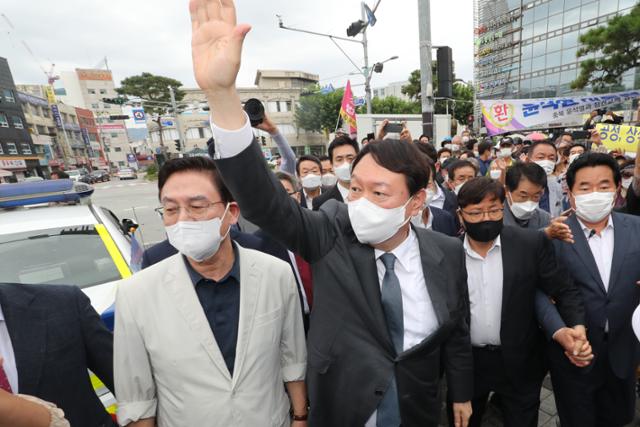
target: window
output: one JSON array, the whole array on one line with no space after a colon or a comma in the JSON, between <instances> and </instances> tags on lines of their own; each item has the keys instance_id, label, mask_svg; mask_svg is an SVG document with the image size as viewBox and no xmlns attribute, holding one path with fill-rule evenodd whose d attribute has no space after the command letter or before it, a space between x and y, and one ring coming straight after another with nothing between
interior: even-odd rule
<instances>
[{"instance_id":1,"label":"window","mask_svg":"<svg viewBox=\"0 0 640 427\"><path fill-rule=\"evenodd\" d=\"M41 125L36 125L36 127L38 134L43 135L47 134L48 132L46 127Z\"/></svg>"},{"instance_id":2,"label":"window","mask_svg":"<svg viewBox=\"0 0 640 427\"><path fill-rule=\"evenodd\" d=\"M532 44L530 44L522 46L521 51L521 56L523 60L530 59L532 56Z\"/></svg>"},{"instance_id":3,"label":"window","mask_svg":"<svg viewBox=\"0 0 640 427\"><path fill-rule=\"evenodd\" d=\"M578 31L573 31L562 36L563 40L563 45L562 43L563 49L565 49L575 47L577 46L578 42Z\"/></svg>"},{"instance_id":4,"label":"window","mask_svg":"<svg viewBox=\"0 0 640 427\"><path fill-rule=\"evenodd\" d=\"M618 10L617 6L617 0L609 0L611 1L598 2L600 3L599 10L599 14L600 16L605 15L616 12Z\"/></svg>"},{"instance_id":5,"label":"window","mask_svg":"<svg viewBox=\"0 0 640 427\"><path fill-rule=\"evenodd\" d=\"M564 5L564 10L566 11L578 6L580 6L581 0L565 0Z\"/></svg>"},{"instance_id":6,"label":"window","mask_svg":"<svg viewBox=\"0 0 640 427\"><path fill-rule=\"evenodd\" d=\"M595 19L598 15L598 2L591 2L593 3L586 4L582 6L581 11L581 21L585 21Z\"/></svg>"},{"instance_id":7,"label":"window","mask_svg":"<svg viewBox=\"0 0 640 427\"><path fill-rule=\"evenodd\" d=\"M47 107L42 107L42 116L48 118L50 118L50 109Z\"/></svg>"},{"instance_id":8,"label":"window","mask_svg":"<svg viewBox=\"0 0 640 427\"><path fill-rule=\"evenodd\" d=\"M564 4L564 0L551 0L549 3L549 14L550 16L556 14L560 12L562 12Z\"/></svg>"},{"instance_id":9,"label":"window","mask_svg":"<svg viewBox=\"0 0 640 427\"><path fill-rule=\"evenodd\" d=\"M548 16L549 7L548 3L543 3L534 8L535 17L535 21L544 20L546 20Z\"/></svg>"},{"instance_id":10,"label":"window","mask_svg":"<svg viewBox=\"0 0 640 427\"><path fill-rule=\"evenodd\" d=\"M104 94L103 95L107 93L106 89L100 89L100 94Z\"/></svg>"},{"instance_id":11,"label":"window","mask_svg":"<svg viewBox=\"0 0 640 427\"><path fill-rule=\"evenodd\" d=\"M562 28L563 26L563 15L562 16L561 14L550 17L548 21L548 31L550 32L558 30Z\"/></svg>"},{"instance_id":12,"label":"window","mask_svg":"<svg viewBox=\"0 0 640 427\"><path fill-rule=\"evenodd\" d=\"M7 142L6 145L7 150L8 154L15 155L19 154L15 143L9 142Z\"/></svg>"},{"instance_id":13,"label":"window","mask_svg":"<svg viewBox=\"0 0 640 427\"><path fill-rule=\"evenodd\" d=\"M1 113L0 114L0 127L8 128L9 127L9 123L5 114Z\"/></svg>"},{"instance_id":14,"label":"window","mask_svg":"<svg viewBox=\"0 0 640 427\"><path fill-rule=\"evenodd\" d=\"M123 161L118 161L118 165L119 167L123 167L125 166L125 162Z\"/></svg>"},{"instance_id":15,"label":"window","mask_svg":"<svg viewBox=\"0 0 640 427\"><path fill-rule=\"evenodd\" d=\"M620 0L619 5L619 9L621 10L632 7L636 4L636 0Z\"/></svg>"},{"instance_id":16,"label":"window","mask_svg":"<svg viewBox=\"0 0 640 427\"><path fill-rule=\"evenodd\" d=\"M109 151L110 153L110 148L106 146L104 147L104 151L108 153Z\"/></svg>"},{"instance_id":17,"label":"window","mask_svg":"<svg viewBox=\"0 0 640 427\"><path fill-rule=\"evenodd\" d=\"M32 151L30 145L27 143L21 143L20 146L21 153L27 155L31 155L32 153Z\"/></svg>"},{"instance_id":18,"label":"window","mask_svg":"<svg viewBox=\"0 0 640 427\"><path fill-rule=\"evenodd\" d=\"M524 40L531 38L533 35L533 25L527 25L522 27L521 35L521 39Z\"/></svg>"},{"instance_id":19,"label":"window","mask_svg":"<svg viewBox=\"0 0 640 427\"><path fill-rule=\"evenodd\" d=\"M96 93L95 89L88 89L88 93L91 94L96 94Z\"/></svg>"},{"instance_id":20,"label":"window","mask_svg":"<svg viewBox=\"0 0 640 427\"><path fill-rule=\"evenodd\" d=\"M204 135L203 128L191 128L187 130L186 134L186 138L189 139L203 139Z\"/></svg>"},{"instance_id":21,"label":"window","mask_svg":"<svg viewBox=\"0 0 640 427\"><path fill-rule=\"evenodd\" d=\"M561 64L561 56L562 52L557 51L559 52L548 53L546 57L546 68L559 67Z\"/></svg>"},{"instance_id":22,"label":"window","mask_svg":"<svg viewBox=\"0 0 640 427\"><path fill-rule=\"evenodd\" d=\"M529 59L527 60L523 60L522 59L520 68L522 74L530 73L531 71L531 60Z\"/></svg>"},{"instance_id":23,"label":"window","mask_svg":"<svg viewBox=\"0 0 640 427\"><path fill-rule=\"evenodd\" d=\"M110 137L113 138L117 138L119 135L116 133L110 133Z\"/></svg>"},{"instance_id":24,"label":"window","mask_svg":"<svg viewBox=\"0 0 640 427\"><path fill-rule=\"evenodd\" d=\"M91 106L92 109L99 109L99 104L97 103L92 103Z\"/></svg>"},{"instance_id":25,"label":"window","mask_svg":"<svg viewBox=\"0 0 640 427\"><path fill-rule=\"evenodd\" d=\"M114 151L117 152L121 152L122 150L122 148L120 147L114 147Z\"/></svg>"},{"instance_id":26,"label":"window","mask_svg":"<svg viewBox=\"0 0 640 427\"><path fill-rule=\"evenodd\" d=\"M13 116L12 118L13 124L16 129L24 129L24 126L22 121L20 117L16 116Z\"/></svg>"},{"instance_id":27,"label":"window","mask_svg":"<svg viewBox=\"0 0 640 427\"><path fill-rule=\"evenodd\" d=\"M276 101L269 101L265 104L267 104L267 111L273 113L278 112L278 102Z\"/></svg>"},{"instance_id":28,"label":"window","mask_svg":"<svg viewBox=\"0 0 640 427\"><path fill-rule=\"evenodd\" d=\"M554 52L560 50L561 46L562 39L561 35L556 37L550 38L547 41L547 52Z\"/></svg>"},{"instance_id":29,"label":"window","mask_svg":"<svg viewBox=\"0 0 640 427\"><path fill-rule=\"evenodd\" d=\"M524 11L522 15L522 24L525 25L533 23L534 19L534 14L533 10L526 10L528 11Z\"/></svg>"},{"instance_id":30,"label":"window","mask_svg":"<svg viewBox=\"0 0 640 427\"><path fill-rule=\"evenodd\" d=\"M570 70L561 72L560 75L560 84L565 85L567 85L571 83L576 78L577 74L577 69L573 69L575 70Z\"/></svg>"},{"instance_id":31,"label":"window","mask_svg":"<svg viewBox=\"0 0 640 427\"><path fill-rule=\"evenodd\" d=\"M12 90L8 89L3 89L3 96L5 101L11 103L15 103L15 98Z\"/></svg>"},{"instance_id":32,"label":"window","mask_svg":"<svg viewBox=\"0 0 640 427\"><path fill-rule=\"evenodd\" d=\"M532 67L531 71L534 72L539 71L545 69L545 58L546 57L543 56L535 58L532 61Z\"/></svg>"},{"instance_id":33,"label":"window","mask_svg":"<svg viewBox=\"0 0 640 427\"><path fill-rule=\"evenodd\" d=\"M32 106L30 104L24 103L22 104L23 112L26 114L32 114Z\"/></svg>"},{"instance_id":34,"label":"window","mask_svg":"<svg viewBox=\"0 0 640 427\"><path fill-rule=\"evenodd\" d=\"M545 20L541 20L534 23L534 27L533 34L534 37L540 35L545 34L547 31L547 21Z\"/></svg>"},{"instance_id":35,"label":"window","mask_svg":"<svg viewBox=\"0 0 640 427\"><path fill-rule=\"evenodd\" d=\"M278 125L278 127L281 133L285 135L295 135L296 133L295 127L291 124L284 124L282 125Z\"/></svg>"},{"instance_id":36,"label":"window","mask_svg":"<svg viewBox=\"0 0 640 427\"><path fill-rule=\"evenodd\" d=\"M576 24L580 22L580 8L576 8L565 12L564 16L564 20L563 27L567 27Z\"/></svg>"}]
</instances>

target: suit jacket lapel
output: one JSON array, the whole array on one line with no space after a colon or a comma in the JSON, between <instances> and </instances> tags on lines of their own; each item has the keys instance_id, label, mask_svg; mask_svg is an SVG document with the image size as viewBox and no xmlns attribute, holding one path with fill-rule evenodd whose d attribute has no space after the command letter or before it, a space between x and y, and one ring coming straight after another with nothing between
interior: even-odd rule
<instances>
[{"instance_id":1,"label":"suit jacket lapel","mask_svg":"<svg viewBox=\"0 0 640 427\"><path fill-rule=\"evenodd\" d=\"M626 252L627 253L629 241L633 233L628 227L625 217L614 212L611 217L614 225L614 247L612 263L609 282L608 292L611 292L617 281L617 277L620 273Z\"/></svg>"},{"instance_id":2,"label":"suit jacket lapel","mask_svg":"<svg viewBox=\"0 0 640 427\"><path fill-rule=\"evenodd\" d=\"M417 236L420 250L420 254L426 286L440 326L449 321L449 312L447 304L447 281L444 272L440 266L444 256L441 250L436 246L432 242L428 237L426 230L419 230L412 226Z\"/></svg>"},{"instance_id":3,"label":"suit jacket lapel","mask_svg":"<svg viewBox=\"0 0 640 427\"><path fill-rule=\"evenodd\" d=\"M513 241L510 235L508 228L504 228L500 236L501 252L503 268L503 290L501 314L501 320L505 321L506 310L509 306L508 302L513 290L513 288L516 283L516 269L517 261L516 254L520 253L517 248L513 246Z\"/></svg>"},{"instance_id":4,"label":"suit jacket lapel","mask_svg":"<svg viewBox=\"0 0 640 427\"><path fill-rule=\"evenodd\" d=\"M240 260L240 276L241 280L240 293L240 307L238 333L233 380L233 387L238 382L242 375L242 370L247 351L248 341L252 331L255 317L257 303L260 291L260 285L261 277L267 277L268 274L259 270L254 261L248 256L247 251L238 246L238 252Z\"/></svg>"},{"instance_id":5,"label":"suit jacket lapel","mask_svg":"<svg viewBox=\"0 0 640 427\"><path fill-rule=\"evenodd\" d=\"M371 246L360 244L354 236L354 240L349 246L349 251L353 262L352 269L358 276L361 288L364 295L366 304L360 304L359 311L365 314L367 324L371 325L371 329L381 343L387 350L390 354L395 354L388 331L385 317L381 302L381 295L374 250ZM357 297L352 300L359 303L362 299Z\"/></svg>"},{"instance_id":6,"label":"suit jacket lapel","mask_svg":"<svg viewBox=\"0 0 640 427\"><path fill-rule=\"evenodd\" d=\"M34 295L24 289L16 289L9 285L2 285L0 289L0 301L12 344L18 373L19 392L26 394L36 394L42 371L46 350L47 326L43 310L31 307L31 305L35 299Z\"/></svg>"},{"instance_id":7,"label":"suit jacket lapel","mask_svg":"<svg viewBox=\"0 0 640 427\"><path fill-rule=\"evenodd\" d=\"M338 183L333 189L335 199L341 202L344 202L344 200L340 191L339 187L337 186L341 185Z\"/></svg>"},{"instance_id":8,"label":"suit jacket lapel","mask_svg":"<svg viewBox=\"0 0 640 427\"><path fill-rule=\"evenodd\" d=\"M222 356L221 352L215 340L213 333L199 301L193 285L186 268L182 255L178 254L169 259L170 264L167 269L167 273L164 279L164 284L173 297L173 301L176 307L213 362L227 380L231 381L231 376Z\"/></svg>"},{"instance_id":9,"label":"suit jacket lapel","mask_svg":"<svg viewBox=\"0 0 640 427\"><path fill-rule=\"evenodd\" d=\"M581 261L587 270L598 285L598 286L606 295L606 290L603 283L594 258L581 226L576 216L572 215L567 221L567 222L571 228L575 243L571 245L572 249L576 252L577 256Z\"/></svg>"}]
</instances>

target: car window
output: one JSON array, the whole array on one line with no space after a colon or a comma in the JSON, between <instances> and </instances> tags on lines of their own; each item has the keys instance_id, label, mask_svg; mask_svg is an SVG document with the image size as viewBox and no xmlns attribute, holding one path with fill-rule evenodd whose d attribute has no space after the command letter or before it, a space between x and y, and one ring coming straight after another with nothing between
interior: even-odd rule
<instances>
[{"instance_id":1,"label":"car window","mask_svg":"<svg viewBox=\"0 0 640 427\"><path fill-rule=\"evenodd\" d=\"M78 175L81 173L77 170L71 170L66 173L71 176L72 175Z\"/></svg>"},{"instance_id":2,"label":"car window","mask_svg":"<svg viewBox=\"0 0 640 427\"><path fill-rule=\"evenodd\" d=\"M0 282L31 284L52 284L75 285L83 288L116 280L121 278L117 268L93 225L57 228L4 235L0 235L0 256L3 266L0 270Z\"/></svg>"}]
</instances>

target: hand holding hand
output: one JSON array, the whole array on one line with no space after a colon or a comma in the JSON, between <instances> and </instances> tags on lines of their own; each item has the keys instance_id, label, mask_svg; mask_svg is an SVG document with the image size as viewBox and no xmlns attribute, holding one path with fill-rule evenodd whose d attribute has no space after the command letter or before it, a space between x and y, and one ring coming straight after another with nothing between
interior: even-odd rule
<instances>
[{"instance_id":1,"label":"hand holding hand","mask_svg":"<svg viewBox=\"0 0 640 427\"><path fill-rule=\"evenodd\" d=\"M572 364L579 367L583 367L588 366L593 358L592 349L586 337L586 331L582 325L578 325L573 328L564 327L555 332L552 338L561 345L565 350L565 354Z\"/></svg>"},{"instance_id":2,"label":"hand holding hand","mask_svg":"<svg viewBox=\"0 0 640 427\"><path fill-rule=\"evenodd\" d=\"M561 216L552 220L552 221L544 230L544 231L548 239L555 239L569 243L574 244L573 235L571 229L568 225L564 223L568 218L568 216Z\"/></svg>"},{"instance_id":3,"label":"hand holding hand","mask_svg":"<svg viewBox=\"0 0 640 427\"><path fill-rule=\"evenodd\" d=\"M472 414L472 406L470 401L462 403L453 403L453 415L454 423L455 427L468 427L470 418Z\"/></svg>"}]
</instances>

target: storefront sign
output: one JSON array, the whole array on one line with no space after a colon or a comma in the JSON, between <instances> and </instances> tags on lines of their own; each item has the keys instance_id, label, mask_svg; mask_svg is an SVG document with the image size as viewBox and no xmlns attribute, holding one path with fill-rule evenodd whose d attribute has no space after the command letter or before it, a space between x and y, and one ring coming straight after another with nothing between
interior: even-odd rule
<instances>
[{"instance_id":1,"label":"storefront sign","mask_svg":"<svg viewBox=\"0 0 640 427\"><path fill-rule=\"evenodd\" d=\"M9 160L0 160L0 169L26 169L26 164L25 160L19 159L11 159Z\"/></svg>"}]
</instances>

